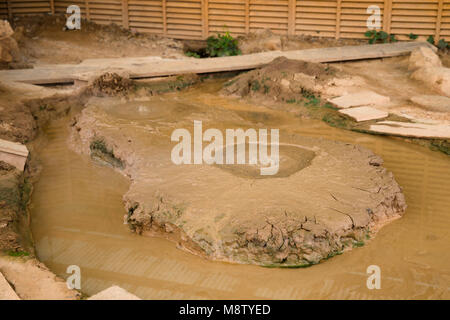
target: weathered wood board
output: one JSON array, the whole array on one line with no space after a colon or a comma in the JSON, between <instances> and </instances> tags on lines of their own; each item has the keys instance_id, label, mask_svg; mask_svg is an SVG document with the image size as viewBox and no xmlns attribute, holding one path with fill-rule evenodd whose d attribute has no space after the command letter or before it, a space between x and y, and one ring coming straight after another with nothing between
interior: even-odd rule
<instances>
[{"instance_id":1,"label":"weathered wood board","mask_svg":"<svg viewBox=\"0 0 450 320\"><path fill-rule=\"evenodd\" d=\"M33 69L13 70L0 71L0 80L7 81L16 81L34 84L54 84L72 82L81 74L90 73L98 73L117 70L127 72L131 78L145 78L192 73L207 73L254 69L270 62L275 58L283 56L292 59L326 63L331 62L376 58L390 57L408 54L417 47L426 46L435 48L426 42L399 42L395 43L338 47L288 51L273 51L237 56L200 59L189 58L185 59L163 59L155 57L108 59L92 59L86 60L79 64L68 64L41 66Z\"/></svg>"},{"instance_id":2,"label":"weathered wood board","mask_svg":"<svg viewBox=\"0 0 450 320\"><path fill-rule=\"evenodd\" d=\"M28 155L28 150L26 146L22 144L0 139L0 160L5 162L15 167L21 171L23 171Z\"/></svg>"}]
</instances>

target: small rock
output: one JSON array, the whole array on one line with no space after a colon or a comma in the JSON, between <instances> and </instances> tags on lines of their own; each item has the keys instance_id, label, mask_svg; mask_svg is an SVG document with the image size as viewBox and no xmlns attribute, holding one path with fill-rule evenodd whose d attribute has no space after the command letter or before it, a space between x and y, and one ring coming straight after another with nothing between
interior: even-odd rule
<instances>
[{"instance_id":1,"label":"small rock","mask_svg":"<svg viewBox=\"0 0 450 320\"><path fill-rule=\"evenodd\" d=\"M281 84L285 89L289 89L290 87L290 81L286 79L282 79L280 83L281 83Z\"/></svg>"},{"instance_id":2,"label":"small rock","mask_svg":"<svg viewBox=\"0 0 450 320\"><path fill-rule=\"evenodd\" d=\"M9 23L7 20L0 20L0 38L7 37L8 37L12 36L14 32Z\"/></svg>"},{"instance_id":3,"label":"small rock","mask_svg":"<svg viewBox=\"0 0 450 320\"><path fill-rule=\"evenodd\" d=\"M100 292L87 299L89 300L141 300L140 298L130 293L124 289L118 286L113 286Z\"/></svg>"},{"instance_id":4,"label":"small rock","mask_svg":"<svg viewBox=\"0 0 450 320\"><path fill-rule=\"evenodd\" d=\"M450 68L440 67L425 67L417 70L411 75L411 78L422 81L430 87L438 91L442 94L446 96L450 97Z\"/></svg>"},{"instance_id":5,"label":"small rock","mask_svg":"<svg viewBox=\"0 0 450 320\"><path fill-rule=\"evenodd\" d=\"M420 68L429 67L442 67L442 64L440 60L438 55L430 48L426 47L419 47L412 52L410 56L408 70L412 71L416 70Z\"/></svg>"},{"instance_id":6,"label":"small rock","mask_svg":"<svg viewBox=\"0 0 450 320\"><path fill-rule=\"evenodd\" d=\"M450 98L444 96L434 95L422 95L418 96L415 96L409 99L413 102L425 108L433 111L442 112L450 112Z\"/></svg>"}]
</instances>

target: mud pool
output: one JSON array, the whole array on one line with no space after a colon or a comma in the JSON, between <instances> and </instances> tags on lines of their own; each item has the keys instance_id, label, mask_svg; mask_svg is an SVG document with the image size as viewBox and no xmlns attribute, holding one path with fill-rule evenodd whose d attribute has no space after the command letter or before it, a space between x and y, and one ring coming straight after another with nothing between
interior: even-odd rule
<instances>
[{"instance_id":1,"label":"mud pool","mask_svg":"<svg viewBox=\"0 0 450 320\"><path fill-rule=\"evenodd\" d=\"M450 211L450 162L445 155L402 141L384 137L366 135L332 128L319 121L302 120L287 113L218 97L212 89L200 88L156 98L158 103L175 101L193 104L219 105L227 109L237 111L245 117L301 135L339 140L365 146L384 159L384 166L392 172L405 193L408 209L403 217L382 228L366 245L311 267L302 269L283 269L213 262L177 249L174 243L164 239L144 237L131 233L123 221L124 209L122 197L129 187L129 180L112 169L95 163L87 156L76 154L67 147L69 119L54 121L45 131L40 140L43 146L39 154L43 169L34 191L31 204L32 230L38 256L53 272L65 278L67 265L79 265L82 273L81 285L84 293L91 295L114 284L120 286L142 298L155 299L322 299L371 298L391 299L414 298L450 298L450 292ZM380 266L382 277L381 290L367 290L366 285L366 267L374 264ZM137 124L145 125L150 119L134 114Z\"/></svg>"}]
</instances>

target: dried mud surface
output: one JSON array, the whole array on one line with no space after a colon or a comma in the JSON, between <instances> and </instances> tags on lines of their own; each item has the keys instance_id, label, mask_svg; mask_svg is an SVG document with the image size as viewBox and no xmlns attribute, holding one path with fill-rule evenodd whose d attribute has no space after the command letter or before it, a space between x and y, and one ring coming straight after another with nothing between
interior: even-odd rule
<instances>
[{"instance_id":1,"label":"dried mud surface","mask_svg":"<svg viewBox=\"0 0 450 320\"><path fill-rule=\"evenodd\" d=\"M124 198L127 214L125 218L132 230L140 234L163 236L177 242L179 246L191 252L216 260L272 266L300 267L310 265L359 245L383 224L402 215L406 207L402 191L391 174L382 167L382 160L367 149L353 145L321 139L309 138L280 132L280 170L278 174L265 179L257 179L249 166L233 169L212 165L174 165L171 161L171 149L175 144L170 141L171 132L176 128L186 128L192 132L193 120L201 120L205 128L248 128L254 123L243 114L222 108L171 102L155 97L145 102L137 101L122 104L115 99L96 98L91 100L88 105L74 121L71 133L70 144L76 151L91 155L93 159L112 166L130 178L132 183ZM304 162L301 166L294 166L300 160Z\"/></svg>"}]
</instances>

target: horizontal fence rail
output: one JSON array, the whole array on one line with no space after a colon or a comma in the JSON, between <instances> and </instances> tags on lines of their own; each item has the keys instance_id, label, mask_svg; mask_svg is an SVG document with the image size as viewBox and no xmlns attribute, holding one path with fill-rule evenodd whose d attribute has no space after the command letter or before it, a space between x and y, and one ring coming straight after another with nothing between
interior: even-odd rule
<instances>
[{"instance_id":1,"label":"horizontal fence rail","mask_svg":"<svg viewBox=\"0 0 450 320\"><path fill-rule=\"evenodd\" d=\"M374 5L380 7L381 29L402 39L408 39L409 34L424 36L434 36L435 40L443 38L450 42L450 0L430 0L426 1L414 0L297 0L128 0L0 0L0 18L5 19L20 15L65 13L69 5L79 5L83 18L101 24L114 24L141 32L157 34L180 39L204 39L211 35L228 31L234 36L246 34L261 29L267 28L280 35L308 35L337 38L364 38L364 33L367 29L366 21L371 14L367 12L367 8Z\"/></svg>"}]
</instances>

